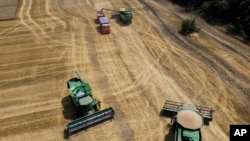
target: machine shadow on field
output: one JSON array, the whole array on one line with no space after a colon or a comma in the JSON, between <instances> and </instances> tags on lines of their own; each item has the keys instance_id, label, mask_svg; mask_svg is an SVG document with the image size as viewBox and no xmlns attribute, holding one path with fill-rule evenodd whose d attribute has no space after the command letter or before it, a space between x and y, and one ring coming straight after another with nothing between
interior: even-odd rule
<instances>
[{"instance_id":1,"label":"machine shadow on field","mask_svg":"<svg viewBox=\"0 0 250 141\"><path fill-rule=\"evenodd\" d=\"M173 124L172 126L170 123L165 126L167 126L169 130L167 134L166 133L164 141L170 141L174 140L174 129L175 125Z\"/></svg>"},{"instance_id":2,"label":"machine shadow on field","mask_svg":"<svg viewBox=\"0 0 250 141\"><path fill-rule=\"evenodd\" d=\"M166 112L163 110L161 110L159 115L160 117L173 118L175 115L170 112Z\"/></svg>"},{"instance_id":3,"label":"machine shadow on field","mask_svg":"<svg viewBox=\"0 0 250 141\"><path fill-rule=\"evenodd\" d=\"M120 20L119 16L111 15L109 19L111 20L109 20L111 24L112 23L115 23L122 27L125 27L130 25L132 23L123 23L121 19Z\"/></svg>"},{"instance_id":4,"label":"machine shadow on field","mask_svg":"<svg viewBox=\"0 0 250 141\"><path fill-rule=\"evenodd\" d=\"M62 112L65 119L73 120L77 118L76 111L73 104L71 99L70 96L66 96L62 98L61 103L63 107L63 111Z\"/></svg>"},{"instance_id":5,"label":"machine shadow on field","mask_svg":"<svg viewBox=\"0 0 250 141\"><path fill-rule=\"evenodd\" d=\"M164 141L169 141L174 140L174 132L175 128L174 130L175 126L175 122L173 123L171 123L172 121L172 119L170 123L165 123L167 124L165 125L167 129L168 128L169 129L168 133L166 133ZM167 112L165 112L162 110L161 109L159 116L162 117L169 118L173 118L174 115Z\"/></svg>"},{"instance_id":6,"label":"machine shadow on field","mask_svg":"<svg viewBox=\"0 0 250 141\"><path fill-rule=\"evenodd\" d=\"M99 21L98 19L93 19L94 23L99 26L96 27L96 31L100 34L102 34L101 31Z\"/></svg>"},{"instance_id":7,"label":"machine shadow on field","mask_svg":"<svg viewBox=\"0 0 250 141\"><path fill-rule=\"evenodd\" d=\"M131 24L133 23L124 23L117 17L115 20L118 25L122 27L126 27L130 25Z\"/></svg>"},{"instance_id":8,"label":"machine shadow on field","mask_svg":"<svg viewBox=\"0 0 250 141\"><path fill-rule=\"evenodd\" d=\"M100 26L98 26L97 25L96 30L100 35L102 34L101 31Z\"/></svg>"},{"instance_id":9,"label":"machine shadow on field","mask_svg":"<svg viewBox=\"0 0 250 141\"><path fill-rule=\"evenodd\" d=\"M94 19L94 23L96 24L100 24L99 23L98 19Z\"/></svg>"}]
</instances>

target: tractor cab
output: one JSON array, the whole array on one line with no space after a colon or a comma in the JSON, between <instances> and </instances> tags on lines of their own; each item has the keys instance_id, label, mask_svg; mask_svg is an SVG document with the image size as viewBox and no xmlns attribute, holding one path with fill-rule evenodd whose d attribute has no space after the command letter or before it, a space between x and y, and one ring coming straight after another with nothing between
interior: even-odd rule
<instances>
[{"instance_id":1,"label":"tractor cab","mask_svg":"<svg viewBox=\"0 0 250 141\"><path fill-rule=\"evenodd\" d=\"M109 22L107 17L99 17L100 27L102 33L104 33L109 34L110 32L110 27Z\"/></svg>"},{"instance_id":2,"label":"tractor cab","mask_svg":"<svg viewBox=\"0 0 250 141\"><path fill-rule=\"evenodd\" d=\"M110 33L110 26L107 22L107 24L103 24L101 25L101 29L102 33L108 33L106 34Z\"/></svg>"}]
</instances>

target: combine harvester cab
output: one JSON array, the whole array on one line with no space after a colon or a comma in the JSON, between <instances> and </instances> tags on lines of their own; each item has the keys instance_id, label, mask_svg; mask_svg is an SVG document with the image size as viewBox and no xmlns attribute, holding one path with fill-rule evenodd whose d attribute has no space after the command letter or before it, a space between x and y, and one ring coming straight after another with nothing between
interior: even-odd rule
<instances>
[{"instance_id":1,"label":"combine harvester cab","mask_svg":"<svg viewBox=\"0 0 250 141\"><path fill-rule=\"evenodd\" d=\"M212 121L212 118L213 110L210 108L187 104L176 102L166 100L162 109L162 112L173 119L174 119L173 129L175 133L174 136L174 141L202 141L201 128L206 120L206 122Z\"/></svg>"},{"instance_id":2,"label":"combine harvester cab","mask_svg":"<svg viewBox=\"0 0 250 141\"><path fill-rule=\"evenodd\" d=\"M127 8L120 8L119 11L119 17L123 24L128 24L132 23L132 16L133 18L132 14L131 9Z\"/></svg>"},{"instance_id":3,"label":"combine harvester cab","mask_svg":"<svg viewBox=\"0 0 250 141\"><path fill-rule=\"evenodd\" d=\"M107 108L103 110L100 110L100 101L96 99L93 98L89 84L83 81L83 80L78 72L75 73L79 76L67 81L67 84L70 95L70 97L73 103L76 110L77 114L80 118L77 119L68 123L67 122L66 128L64 132L64 137L67 138L73 133L81 130L92 125L94 125L100 122L111 118L115 115L115 110L111 107Z\"/></svg>"}]
</instances>

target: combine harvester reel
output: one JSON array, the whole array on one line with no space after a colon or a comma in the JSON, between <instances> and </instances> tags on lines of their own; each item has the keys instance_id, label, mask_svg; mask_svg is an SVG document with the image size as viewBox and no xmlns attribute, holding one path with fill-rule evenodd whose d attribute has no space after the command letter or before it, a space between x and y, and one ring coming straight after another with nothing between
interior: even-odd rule
<instances>
[{"instance_id":1,"label":"combine harvester reel","mask_svg":"<svg viewBox=\"0 0 250 141\"><path fill-rule=\"evenodd\" d=\"M181 103L172 101L166 100L162 109L161 114L163 114L171 118L173 122L172 126L174 126L173 130L174 130L175 135L174 136L174 141L202 141L201 132L200 130L204 123L208 125L211 120L212 122L212 116L214 111L210 108L194 105Z\"/></svg>"},{"instance_id":2,"label":"combine harvester reel","mask_svg":"<svg viewBox=\"0 0 250 141\"><path fill-rule=\"evenodd\" d=\"M82 78L78 72L76 70L76 73L78 77L72 78L71 79L67 81L68 90L69 90L70 97L77 112L77 115L80 115L81 117L75 120L68 123L67 122L66 128L64 132L64 137L67 138L72 134L83 129L92 125L94 125L100 122L111 118L115 115L115 110L111 107L107 108L103 110L100 110L100 101L94 99L91 92L91 88L88 83L84 82Z\"/></svg>"}]
</instances>

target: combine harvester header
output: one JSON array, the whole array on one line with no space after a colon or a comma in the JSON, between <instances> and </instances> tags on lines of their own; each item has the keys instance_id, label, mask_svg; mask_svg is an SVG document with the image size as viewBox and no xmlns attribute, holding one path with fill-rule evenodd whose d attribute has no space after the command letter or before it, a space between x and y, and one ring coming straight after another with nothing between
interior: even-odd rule
<instances>
[{"instance_id":1,"label":"combine harvester header","mask_svg":"<svg viewBox=\"0 0 250 141\"><path fill-rule=\"evenodd\" d=\"M204 119L205 123L206 122L212 121L213 117L212 116L214 111L211 108L200 106L189 104L182 103L178 102L170 101L171 100L166 100L162 109L164 112L174 115L176 115L178 112L183 110L186 109L194 110L194 111L199 113L200 114L201 114Z\"/></svg>"},{"instance_id":2,"label":"combine harvester header","mask_svg":"<svg viewBox=\"0 0 250 141\"><path fill-rule=\"evenodd\" d=\"M105 109L101 111L99 111L94 114L93 114L86 116L80 118L70 122L67 125L67 131L68 133L66 134L71 135L73 133L85 128L89 126L97 123L106 119L111 118L112 118L115 113L113 108L111 107L106 109Z\"/></svg>"},{"instance_id":3,"label":"combine harvester header","mask_svg":"<svg viewBox=\"0 0 250 141\"><path fill-rule=\"evenodd\" d=\"M84 81L78 72L76 70L77 77L72 78L67 81L67 86L69 91L70 97L73 103L76 110L77 116L78 114L80 118L77 119L68 123L65 130L64 135L65 138L69 137L71 134L87 127L95 124L105 120L111 118L115 115L115 110L111 107L107 108L103 110L100 110L100 101L92 97L91 88L88 83L84 82Z\"/></svg>"},{"instance_id":4,"label":"combine harvester header","mask_svg":"<svg viewBox=\"0 0 250 141\"><path fill-rule=\"evenodd\" d=\"M173 119L174 121L173 125L174 127L175 133L174 137L175 137L174 141L202 141L201 131L200 130L204 123L207 124L211 121L212 121L212 115L214 111L210 108L195 105L189 104L185 104L183 103L166 100L162 109L162 112Z\"/></svg>"}]
</instances>

